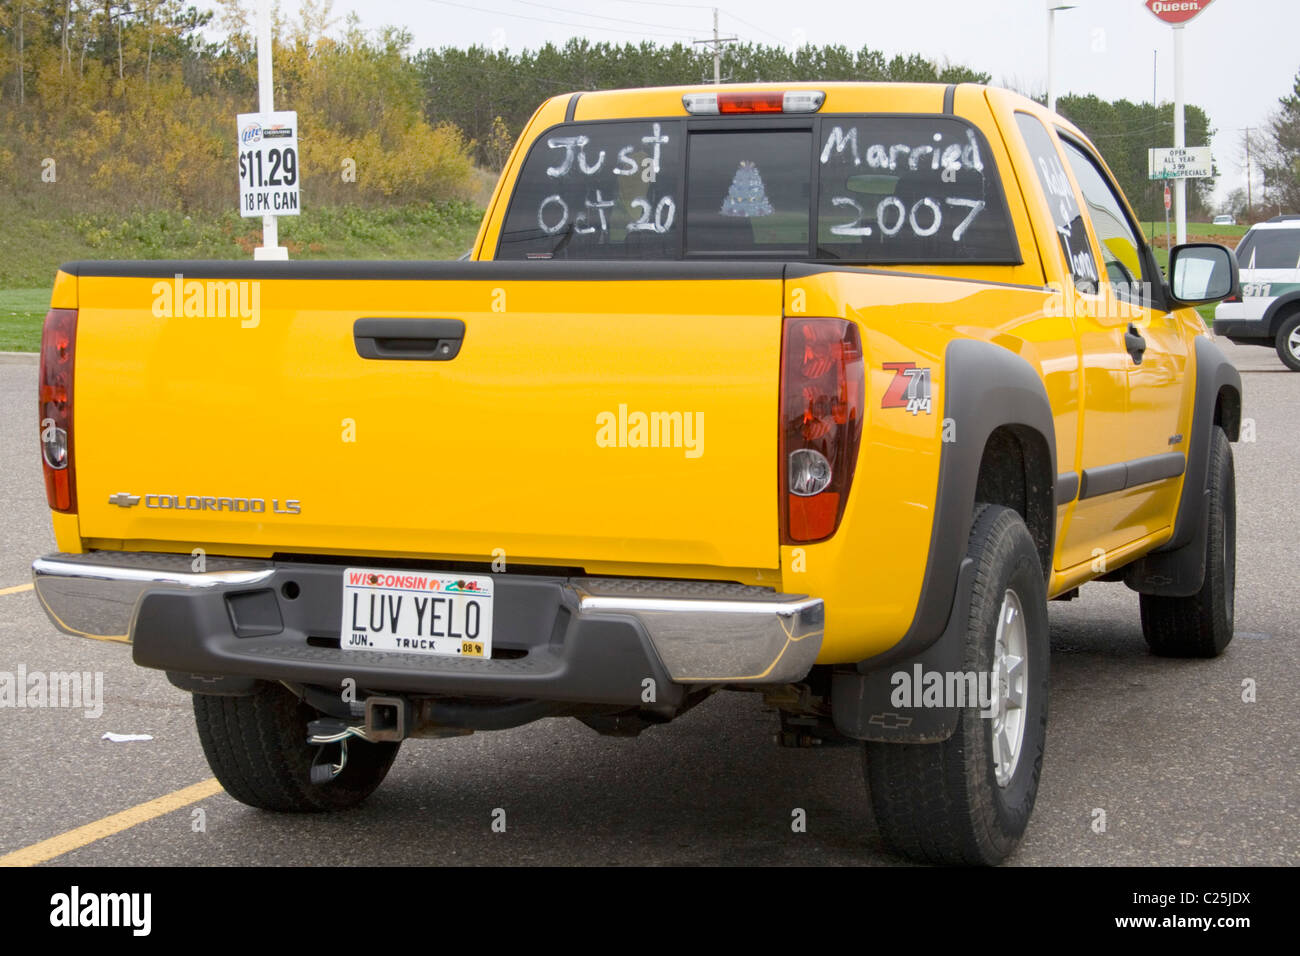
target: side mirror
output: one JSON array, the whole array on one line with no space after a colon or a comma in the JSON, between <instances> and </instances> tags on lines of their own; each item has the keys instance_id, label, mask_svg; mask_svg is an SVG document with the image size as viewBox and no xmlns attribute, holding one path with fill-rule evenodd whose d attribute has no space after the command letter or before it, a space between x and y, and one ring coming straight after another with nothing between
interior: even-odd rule
<instances>
[{"instance_id":1,"label":"side mirror","mask_svg":"<svg viewBox=\"0 0 1300 956\"><path fill-rule=\"evenodd\" d=\"M1208 243L1190 243L1176 246L1170 251L1168 272L1170 279L1169 284L1172 297L1182 305L1197 306L1219 301L1239 292L1239 269L1234 253L1225 246Z\"/></svg>"}]
</instances>

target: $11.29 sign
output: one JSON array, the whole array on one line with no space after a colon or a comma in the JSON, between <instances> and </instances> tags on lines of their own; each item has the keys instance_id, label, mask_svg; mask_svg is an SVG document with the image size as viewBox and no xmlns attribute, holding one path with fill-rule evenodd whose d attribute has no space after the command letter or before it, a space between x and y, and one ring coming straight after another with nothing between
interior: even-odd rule
<instances>
[{"instance_id":1,"label":"$11.29 sign","mask_svg":"<svg viewBox=\"0 0 1300 956\"><path fill-rule=\"evenodd\" d=\"M240 189L239 203L241 215L247 217L270 215L296 215L300 212L297 131L297 114L293 110L269 113L239 114L237 118L239 179Z\"/></svg>"}]
</instances>

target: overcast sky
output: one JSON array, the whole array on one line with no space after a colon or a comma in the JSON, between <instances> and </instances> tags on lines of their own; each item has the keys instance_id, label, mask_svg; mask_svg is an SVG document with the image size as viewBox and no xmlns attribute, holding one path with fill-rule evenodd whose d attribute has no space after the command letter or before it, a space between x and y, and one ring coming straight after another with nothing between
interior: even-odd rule
<instances>
[{"instance_id":1,"label":"overcast sky","mask_svg":"<svg viewBox=\"0 0 1300 956\"><path fill-rule=\"evenodd\" d=\"M983 0L727 0L718 4L722 34L760 43L867 46L891 53L916 53L989 72L996 83L1039 94L1047 88L1047 6L1073 2L1076 8L1057 13L1056 93L1093 93L1107 100L1151 101L1153 86L1153 54L1158 53L1156 76L1159 101L1174 99L1173 29L1157 20L1140 0ZM396 23L412 31L416 48L480 44L518 50L583 35L595 41L625 42L646 38L665 43L711 37L712 5L673 0L395 0L335 0L334 13L341 18L355 11L366 29ZM1216 196L1245 183L1238 157L1241 128L1261 125L1291 88L1300 66L1300 4L1294 0L1216 0L1185 28L1185 98L1205 108L1217 133L1212 144L1221 173ZM285 14L295 15L299 0L280 0Z\"/></svg>"}]
</instances>

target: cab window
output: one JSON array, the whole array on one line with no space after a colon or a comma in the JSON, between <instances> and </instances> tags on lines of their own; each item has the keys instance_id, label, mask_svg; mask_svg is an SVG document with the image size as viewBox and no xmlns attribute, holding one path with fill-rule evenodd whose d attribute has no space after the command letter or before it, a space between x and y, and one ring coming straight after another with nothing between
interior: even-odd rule
<instances>
[{"instance_id":1,"label":"cab window","mask_svg":"<svg viewBox=\"0 0 1300 956\"><path fill-rule=\"evenodd\" d=\"M1033 168L1052 216L1058 239L1076 289L1084 294L1096 294L1099 278L1098 266L1090 245L1078 201L1047 128L1034 116L1018 112L1015 119L1033 162Z\"/></svg>"},{"instance_id":2,"label":"cab window","mask_svg":"<svg viewBox=\"0 0 1300 956\"><path fill-rule=\"evenodd\" d=\"M1117 191L1091 156L1068 138L1061 137L1062 146L1080 190L1100 248L1106 275L1117 297L1130 301L1144 301L1145 284L1151 277L1143 274L1144 244L1129 220Z\"/></svg>"}]
</instances>

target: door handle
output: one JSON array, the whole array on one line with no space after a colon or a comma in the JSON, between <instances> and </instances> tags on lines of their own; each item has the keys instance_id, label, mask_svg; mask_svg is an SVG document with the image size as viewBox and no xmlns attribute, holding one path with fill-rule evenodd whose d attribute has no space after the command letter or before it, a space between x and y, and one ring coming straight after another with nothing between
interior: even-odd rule
<instances>
[{"instance_id":1,"label":"door handle","mask_svg":"<svg viewBox=\"0 0 1300 956\"><path fill-rule=\"evenodd\" d=\"M1140 365L1147 346L1144 338L1134 325L1129 323L1125 337L1126 348L1134 363Z\"/></svg>"},{"instance_id":2,"label":"door handle","mask_svg":"<svg viewBox=\"0 0 1300 956\"><path fill-rule=\"evenodd\" d=\"M465 327L461 320L441 318L426 319L360 318L354 324L354 343L358 355L367 359L443 361L454 359L459 351L464 337Z\"/></svg>"}]
</instances>

